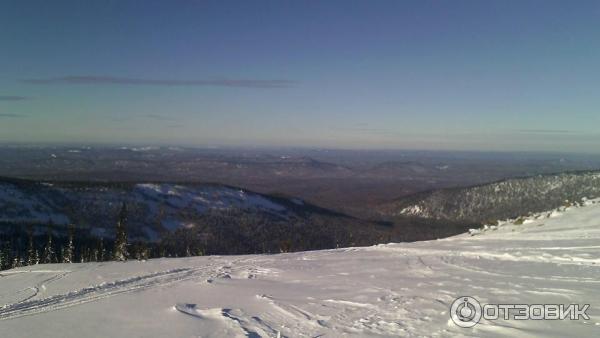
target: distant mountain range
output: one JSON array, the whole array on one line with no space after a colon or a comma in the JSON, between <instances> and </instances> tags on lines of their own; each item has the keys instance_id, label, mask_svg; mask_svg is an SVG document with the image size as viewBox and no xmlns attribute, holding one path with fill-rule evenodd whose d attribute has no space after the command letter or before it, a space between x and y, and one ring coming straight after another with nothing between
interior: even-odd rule
<instances>
[{"instance_id":1,"label":"distant mountain range","mask_svg":"<svg viewBox=\"0 0 600 338\"><path fill-rule=\"evenodd\" d=\"M510 178L579 170L595 170L600 168L600 155L545 153L507 153L399 151L269 148L195 148L143 145L132 146L46 145L0 145L0 176L42 181L115 182L174 182L199 183L212 182L238 187L265 194L283 194L300 198L316 205L362 218L370 217L378 205L416 193L445 188L470 186Z\"/></svg>"},{"instance_id":2,"label":"distant mountain range","mask_svg":"<svg viewBox=\"0 0 600 338\"><path fill-rule=\"evenodd\" d=\"M442 189L415 194L384 205L378 208L380 214L388 216L412 216L457 222L473 222L482 223L519 216L551 209L567 204L579 201L583 198L593 198L600 197L600 171L584 171L546 175L539 175L531 177L507 179L492 183L461 188Z\"/></svg>"}]
</instances>

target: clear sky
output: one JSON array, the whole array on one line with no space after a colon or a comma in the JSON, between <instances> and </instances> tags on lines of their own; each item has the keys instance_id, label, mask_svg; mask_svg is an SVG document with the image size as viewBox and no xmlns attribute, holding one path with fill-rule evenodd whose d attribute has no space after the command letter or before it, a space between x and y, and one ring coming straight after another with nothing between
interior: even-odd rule
<instances>
[{"instance_id":1,"label":"clear sky","mask_svg":"<svg viewBox=\"0 0 600 338\"><path fill-rule=\"evenodd\" d=\"M313 146L343 148L395 148L483 150L546 150L600 152L600 1L349 1L124 1L51 1L3 0L0 4L0 142L129 143L207 145Z\"/></svg>"}]
</instances>

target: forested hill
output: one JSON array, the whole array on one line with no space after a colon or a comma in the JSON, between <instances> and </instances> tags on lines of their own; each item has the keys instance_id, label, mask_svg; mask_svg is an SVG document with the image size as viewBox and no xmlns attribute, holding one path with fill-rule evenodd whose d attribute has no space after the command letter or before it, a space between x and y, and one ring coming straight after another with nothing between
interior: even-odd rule
<instances>
[{"instance_id":1,"label":"forested hill","mask_svg":"<svg viewBox=\"0 0 600 338\"><path fill-rule=\"evenodd\" d=\"M408 215L434 219L449 220L463 222L485 222L520 216L551 209L567 204L579 202L583 198L594 198L600 196L600 171L586 171L508 179L492 183L464 188L444 189L421 193L394 201L379 208L380 212L385 215Z\"/></svg>"},{"instance_id":2,"label":"forested hill","mask_svg":"<svg viewBox=\"0 0 600 338\"><path fill-rule=\"evenodd\" d=\"M260 194L234 187L216 184L134 183L87 183L43 182L9 179L0 179L0 222L5 224L40 225L51 223L60 227L71 223L80 228L90 228L99 236L111 236L122 203L127 204L129 236L149 240L157 239L161 234L183 228L193 227L199 219L208 214L222 212L240 212L265 215L273 218L286 219L293 217L306 217L310 214L320 214L334 217L342 215L315 206L298 199Z\"/></svg>"},{"instance_id":3,"label":"forested hill","mask_svg":"<svg viewBox=\"0 0 600 338\"><path fill-rule=\"evenodd\" d=\"M124 224L127 250L130 258L163 257L177 257L191 255L269 253L369 245L386 242L441 237L462 232L464 228L448 227L444 224L430 225L435 229L431 231L417 220L406 219L398 223L382 223L359 219L318 207L299 199L261 194L229 186L214 184L154 183L85 183L43 182L9 179L2 179L0 183L0 268L7 268L28 264L74 261L99 261L113 259L118 224Z\"/></svg>"}]
</instances>

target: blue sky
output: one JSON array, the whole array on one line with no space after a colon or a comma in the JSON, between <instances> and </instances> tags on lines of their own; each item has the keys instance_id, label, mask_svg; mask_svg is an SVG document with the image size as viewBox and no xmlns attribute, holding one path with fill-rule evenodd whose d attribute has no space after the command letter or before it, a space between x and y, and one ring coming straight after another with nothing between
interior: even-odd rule
<instances>
[{"instance_id":1,"label":"blue sky","mask_svg":"<svg viewBox=\"0 0 600 338\"><path fill-rule=\"evenodd\" d=\"M600 38L600 1L116 1L115 1L1 1L0 6L0 142L121 143L178 144L188 145L309 146L340 148L395 148L481 150L551 150L581 152L600 152Z\"/></svg>"}]
</instances>

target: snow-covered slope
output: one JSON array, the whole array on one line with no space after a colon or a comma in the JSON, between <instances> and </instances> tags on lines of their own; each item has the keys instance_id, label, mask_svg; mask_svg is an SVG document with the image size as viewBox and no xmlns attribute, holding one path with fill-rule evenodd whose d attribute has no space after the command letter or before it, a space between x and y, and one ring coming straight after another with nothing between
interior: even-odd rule
<instances>
[{"instance_id":1,"label":"snow-covered slope","mask_svg":"<svg viewBox=\"0 0 600 338\"><path fill-rule=\"evenodd\" d=\"M600 204L588 200L584 206L537 214L519 222L501 222L500 226L441 240L367 247L273 255L221 256L153 260L144 262L43 265L6 271L0 273L0 326L0 337L259 337L285 337L396 336L465 336L482 337L521 336L586 337L598 336L600 329ZM555 304L591 304L588 321L484 321L470 329L458 328L449 318L449 308L455 297L474 296L482 303Z\"/></svg>"}]
</instances>

